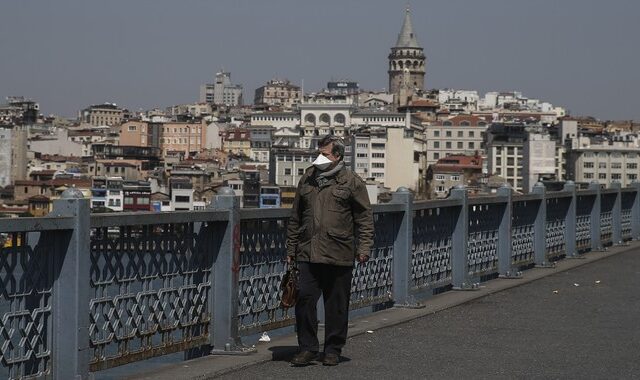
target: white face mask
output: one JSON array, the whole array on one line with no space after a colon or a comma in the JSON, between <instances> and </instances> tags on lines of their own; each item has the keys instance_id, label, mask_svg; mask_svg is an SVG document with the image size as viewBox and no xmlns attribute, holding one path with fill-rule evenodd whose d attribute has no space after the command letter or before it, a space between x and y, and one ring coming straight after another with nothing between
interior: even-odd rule
<instances>
[{"instance_id":1,"label":"white face mask","mask_svg":"<svg viewBox=\"0 0 640 380\"><path fill-rule=\"evenodd\" d=\"M318 169L322 171L323 171L329 168L333 162L323 155L321 153L312 164Z\"/></svg>"}]
</instances>

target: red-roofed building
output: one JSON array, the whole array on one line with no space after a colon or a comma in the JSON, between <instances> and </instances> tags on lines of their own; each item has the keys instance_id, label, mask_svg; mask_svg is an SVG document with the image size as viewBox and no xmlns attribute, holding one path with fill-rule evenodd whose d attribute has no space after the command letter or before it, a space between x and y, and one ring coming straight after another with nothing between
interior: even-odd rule
<instances>
[{"instance_id":1,"label":"red-roofed building","mask_svg":"<svg viewBox=\"0 0 640 380\"><path fill-rule=\"evenodd\" d=\"M452 155L439 160L436 164L430 165L427 171L427 181L429 182L430 198L443 198L447 197L451 188L458 185L472 186L477 183L482 174L483 160L481 156L477 154L473 156L461 155Z\"/></svg>"}]
</instances>

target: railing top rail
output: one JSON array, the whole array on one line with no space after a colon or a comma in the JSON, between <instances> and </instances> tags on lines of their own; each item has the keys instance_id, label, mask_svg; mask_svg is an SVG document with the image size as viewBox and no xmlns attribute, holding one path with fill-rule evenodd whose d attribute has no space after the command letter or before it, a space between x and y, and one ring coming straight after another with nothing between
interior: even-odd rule
<instances>
[{"instance_id":1,"label":"railing top rail","mask_svg":"<svg viewBox=\"0 0 640 380\"><path fill-rule=\"evenodd\" d=\"M499 196L495 195L497 196L485 196L473 197L469 198L468 204L471 205L494 204L506 203L508 202L508 198L504 196Z\"/></svg>"},{"instance_id":2,"label":"railing top rail","mask_svg":"<svg viewBox=\"0 0 640 380\"><path fill-rule=\"evenodd\" d=\"M590 196L597 195L597 190L581 190L576 193L577 196Z\"/></svg>"},{"instance_id":3,"label":"railing top rail","mask_svg":"<svg viewBox=\"0 0 640 380\"><path fill-rule=\"evenodd\" d=\"M241 220L256 219L282 219L289 218L291 214L291 208L243 208L239 211Z\"/></svg>"},{"instance_id":4,"label":"railing top rail","mask_svg":"<svg viewBox=\"0 0 640 380\"><path fill-rule=\"evenodd\" d=\"M621 189L621 192L626 193L635 193L637 191L636 188L632 187L626 187Z\"/></svg>"},{"instance_id":5,"label":"railing top rail","mask_svg":"<svg viewBox=\"0 0 640 380\"><path fill-rule=\"evenodd\" d=\"M400 212L404 211L404 204L400 203L384 203L382 204L378 204L372 205L372 211L375 213L383 213Z\"/></svg>"},{"instance_id":6,"label":"railing top rail","mask_svg":"<svg viewBox=\"0 0 640 380\"><path fill-rule=\"evenodd\" d=\"M601 194L617 194L618 190L616 189L608 189L610 188L601 190Z\"/></svg>"},{"instance_id":7,"label":"railing top rail","mask_svg":"<svg viewBox=\"0 0 640 380\"><path fill-rule=\"evenodd\" d=\"M454 199L441 199L439 200L430 200L418 201L414 203L413 208L415 210L419 210L430 209L450 207L460 206L461 204L460 200Z\"/></svg>"},{"instance_id":8,"label":"railing top rail","mask_svg":"<svg viewBox=\"0 0 640 380\"><path fill-rule=\"evenodd\" d=\"M195 211L150 212L115 213L111 214L91 214L91 228L131 225L150 225L172 223L206 222L211 221L227 221L229 212L226 210L199 210Z\"/></svg>"},{"instance_id":9,"label":"railing top rail","mask_svg":"<svg viewBox=\"0 0 640 380\"><path fill-rule=\"evenodd\" d=\"M19 232L34 231L39 232L44 231L65 230L74 229L74 218L71 216L45 216L41 217L11 218L0 218L0 232Z\"/></svg>"},{"instance_id":10,"label":"railing top rail","mask_svg":"<svg viewBox=\"0 0 640 380\"><path fill-rule=\"evenodd\" d=\"M538 194L530 193L529 194L525 194L515 195L512 199L513 202L531 201L534 200L542 200L542 194Z\"/></svg>"},{"instance_id":11,"label":"railing top rail","mask_svg":"<svg viewBox=\"0 0 640 380\"><path fill-rule=\"evenodd\" d=\"M556 192L549 192L545 194L545 197L548 198L563 198L572 197L573 195L573 193L569 191L560 191Z\"/></svg>"}]
</instances>

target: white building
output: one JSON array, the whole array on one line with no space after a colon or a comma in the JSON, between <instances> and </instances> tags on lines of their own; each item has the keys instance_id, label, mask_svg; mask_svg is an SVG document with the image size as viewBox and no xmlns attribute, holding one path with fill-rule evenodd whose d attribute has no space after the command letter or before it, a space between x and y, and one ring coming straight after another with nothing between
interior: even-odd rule
<instances>
[{"instance_id":1,"label":"white building","mask_svg":"<svg viewBox=\"0 0 640 380\"><path fill-rule=\"evenodd\" d=\"M619 182L624 187L639 179L640 173L640 135L633 133L620 133L598 141L588 137L579 137L568 141L567 154L567 178L578 182L589 183L593 181L609 186L613 182Z\"/></svg>"},{"instance_id":2,"label":"white building","mask_svg":"<svg viewBox=\"0 0 640 380\"><path fill-rule=\"evenodd\" d=\"M230 73L223 71L216 73L214 83L201 85L200 94L200 102L212 103L217 105L236 106L243 104L243 89L241 85L231 84Z\"/></svg>"},{"instance_id":3,"label":"white building","mask_svg":"<svg viewBox=\"0 0 640 380\"><path fill-rule=\"evenodd\" d=\"M545 178L558 180L561 177L558 177L556 161L556 141L551 140L548 133L529 133L528 138L523 147L523 188L524 192L530 192L538 181Z\"/></svg>"},{"instance_id":4,"label":"white building","mask_svg":"<svg viewBox=\"0 0 640 380\"><path fill-rule=\"evenodd\" d=\"M414 131L403 127L378 127L357 132L353 135L351 149L353 153L351 157L351 168L363 179L370 178L394 191L399 187L406 187L416 191L420 191L420 164L418 147L420 143L414 139Z\"/></svg>"}]
</instances>

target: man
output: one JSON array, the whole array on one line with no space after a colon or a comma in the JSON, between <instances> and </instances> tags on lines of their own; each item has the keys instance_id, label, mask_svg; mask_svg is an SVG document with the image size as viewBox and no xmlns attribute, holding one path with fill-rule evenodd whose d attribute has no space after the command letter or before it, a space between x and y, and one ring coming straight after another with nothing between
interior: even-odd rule
<instances>
[{"instance_id":1,"label":"man","mask_svg":"<svg viewBox=\"0 0 640 380\"><path fill-rule=\"evenodd\" d=\"M322 138L318 143L320 155L300 179L293 204L292 215L289 221L287 237L287 262L295 261L299 270L299 290L295 310L299 352L290 362L296 366L304 366L316 359L319 351L317 309L317 303L321 294L324 300L325 322L324 365L337 365L347 336L348 314L353 266L355 261L363 263L368 260L373 238L373 217L366 187L363 181L344 165L344 145L343 140L331 134Z\"/></svg>"}]
</instances>

